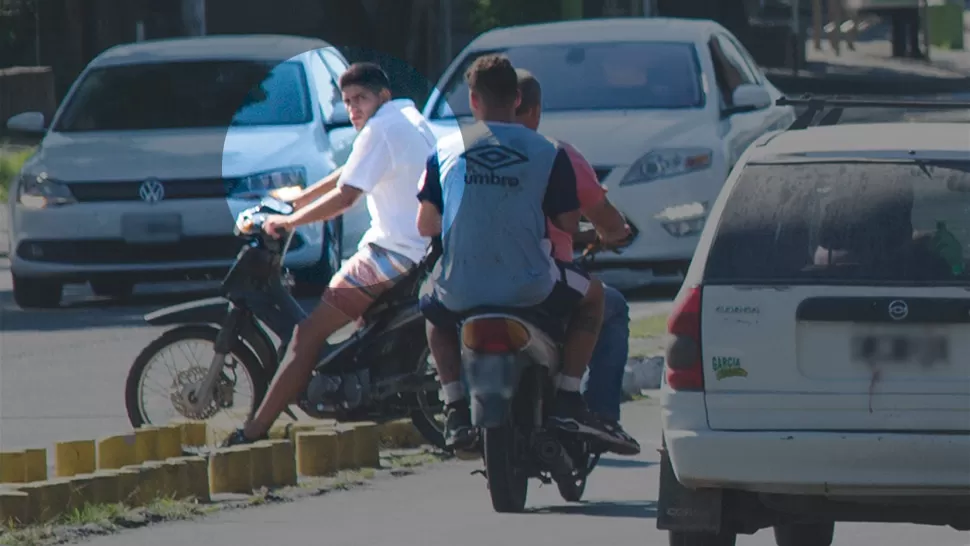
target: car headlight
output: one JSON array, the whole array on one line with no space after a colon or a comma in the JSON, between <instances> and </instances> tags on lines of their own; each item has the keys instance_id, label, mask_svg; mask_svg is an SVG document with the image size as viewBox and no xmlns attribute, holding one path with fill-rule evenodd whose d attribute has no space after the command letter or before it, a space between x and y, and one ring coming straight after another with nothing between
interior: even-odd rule
<instances>
[{"instance_id":1,"label":"car headlight","mask_svg":"<svg viewBox=\"0 0 970 546\"><path fill-rule=\"evenodd\" d=\"M304 188L306 183L306 176L305 169L301 167L289 167L255 174L238 179L232 183L229 192L231 197L242 199L258 199L270 194L271 191L294 187Z\"/></svg>"},{"instance_id":2,"label":"car headlight","mask_svg":"<svg viewBox=\"0 0 970 546\"><path fill-rule=\"evenodd\" d=\"M705 148L685 148L683 149L664 149L654 150L644 155L633 164L619 185L621 186L645 183L707 169L713 164L713 151Z\"/></svg>"},{"instance_id":3,"label":"car headlight","mask_svg":"<svg viewBox=\"0 0 970 546\"><path fill-rule=\"evenodd\" d=\"M20 177L17 193L17 203L25 208L32 209L40 209L49 208L72 204L77 202L67 185L50 179L45 172L37 175L31 175L25 174Z\"/></svg>"}]
</instances>

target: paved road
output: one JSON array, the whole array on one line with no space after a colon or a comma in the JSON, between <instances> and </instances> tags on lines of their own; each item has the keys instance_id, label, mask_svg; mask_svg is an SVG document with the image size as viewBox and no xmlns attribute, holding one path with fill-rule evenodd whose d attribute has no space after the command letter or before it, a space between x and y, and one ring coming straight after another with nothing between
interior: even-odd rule
<instances>
[{"instance_id":1,"label":"paved road","mask_svg":"<svg viewBox=\"0 0 970 546\"><path fill-rule=\"evenodd\" d=\"M668 537L656 528L655 520L658 479L659 413L655 402L649 400L624 406L624 425L644 442L644 452L637 458L606 458L590 479L585 505L564 504L554 487L531 486L529 506L535 511L524 515L498 515L491 510L483 477L468 475L482 463L449 463L400 480L379 482L366 489L339 493L293 503L222 514L200 522L169 524L92 541L94 546L166 546L183 543L235 546L242 544L310 544L323 542L330 546L490 546L501 544L551 543L560 546L587 546L591 544L666 546ZM917 543L938 546L966 546L969 535L946 528L877 524L839 524L836 529L836 546L911 546ZM775 543L770 530L739 538L738 546L769 546Z\"/></svg>"},{"instance_id":2,"label":"paved road","mask_svg":"<svg viewBox=\"0 0 970 546\"><path fill-rule=\"evenodd\" d=\"M130 305L121 305L94 298L86 289L78 286L69 286L63 310L22 312L12 301L11 284L6 260L0 259L0 449L17 449L25 447L50 447L56 441L91 438L121 433L129 429L123 398L124 385L129 366L140 351L165 329L146 325L142 319L144 314L164 306L198 297L211 296L210 285L189 285L203 289L186 292L186 285L146 286L147 295L139 295ZM669 312L669 290L641 291L638 297L650 299L633 304L632 315L636 317Z\"/></svg>"}]
</instances>

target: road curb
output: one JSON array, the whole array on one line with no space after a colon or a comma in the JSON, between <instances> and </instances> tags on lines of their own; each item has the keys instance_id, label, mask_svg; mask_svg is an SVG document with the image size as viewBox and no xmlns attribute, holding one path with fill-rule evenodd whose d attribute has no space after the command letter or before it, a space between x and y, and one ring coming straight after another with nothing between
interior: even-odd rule
<instances>
[{"instance_id":1,"label":"road curb","mask_svg":"<svg viewBox=\"0 0 970 546\"><path fill-rule=\"evenodd\" d=\"M132 508L146 506L160 499L193 500L198 503L211 503L214 496L229 494L251 495L259 491L298 485L300 477L311 478L334 475L341 471L380 467L380 450L417 447L427 444L408 419L380 424L374 422L306 424L297 422L287 429L274 427L270 439L249 445L226 448L215 447L228 433L203 422L182 421L163 426L146 426L127 434L98 439L61 442L54 444L55 477L47 476L47 449L37 449L0 452L0 525L21 526L50 523L91 505L123 504ZM205 454L191 454L191 449L207 450Z\"/></svg>"}]
</instances>

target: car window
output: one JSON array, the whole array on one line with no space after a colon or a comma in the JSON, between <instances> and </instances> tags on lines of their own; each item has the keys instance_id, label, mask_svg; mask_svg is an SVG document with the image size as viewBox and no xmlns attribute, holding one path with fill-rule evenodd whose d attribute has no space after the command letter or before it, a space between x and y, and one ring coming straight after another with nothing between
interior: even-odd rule
<instances>
[{"instance_id":1,"label":"car window","mask_svg":"<svg viewBox=\"0 0 970 546\"><path fill-rule=\"evenodd\" d=\"M327 65L334 77L335 81L339 81L340 76L347 70L348 66L340 56L333 51L325 48L320 50L320 56Z\"/></svg>"},{"instance_id":2,"label":"car window","mask_svg":"<svg viewBox=\"0 0 970 546\"><path fill-rule=\"evenodd\" d=\"M543 88L543 111L582 111L612 109L675 109L704 107L705 99L697 55L693 44L644 41L518 46L501 50L515 66L529 70L536 76ZM468 90L464 80L464 72L479 56L498 51L474 52L465 58L442 91L442 95L431 114L433 118L469 116Z\"/></svg>"},{"instance_id":3,"label":"car window","mask_svg":"<svg viewBox=\"0 0 970 546\"><path fill-rule=\"evenodd\" d=\"M329 120L333 114L336 104L342 101L342 97L334 77L328 69L321 58L315 55L310 55L310 59L312 74L325 120Z\"/></svg>"},{"instance_id":4,"label":"car window","mask_svg":"<svg viewBox=\"0 0 970 546\"><path fill-rule=\"evenodd\" d=\"M736 85L731 86L734 88L741 84L754 84L758 83L757 77L750 67L744 56L731 40L721 34L717 34L714 38L719 46L724 58L730 66L731 70L736 71L739 80Z\"/></svg>"},{"instance_id":5,"label":"car window","mask_svg":"<svg viewBox=\"0 0 970 546\"><path fill-rule=\"evenodd\" d=\"M193 62L154 63L105 67L92 70L84 76L53 130L57 132L143 130L186 128L304 124L312 120L306 76L302 63L288 61L280 64L250 61L205 61Z\"/></svg>"},{"instance_id":6,"label":"car window","mask_svg":"<svg viewBox=\"0 0 970 546\"><path fill-rule=\"evenodd\" d=\"M762 85L764 82L764 76L759 66L750 53L735 37L728 35L720 34L719 37L733 45L734 49L744 61L748 68L750 73L755 77L755 83Z\"/></svg>"},{"instance_id":7,"label":"car window","mask_svg":"<svg viewBox=\"0 0 970 546\"><path fill-rule=\"evenodd\" d=\"M817 162L752 164L745 167L723 210L705 269L705 282L734 284L759 283L809 284L814 283L953 283L966 285L970 280L970 162Z\"/></svg>"}]
</instances>

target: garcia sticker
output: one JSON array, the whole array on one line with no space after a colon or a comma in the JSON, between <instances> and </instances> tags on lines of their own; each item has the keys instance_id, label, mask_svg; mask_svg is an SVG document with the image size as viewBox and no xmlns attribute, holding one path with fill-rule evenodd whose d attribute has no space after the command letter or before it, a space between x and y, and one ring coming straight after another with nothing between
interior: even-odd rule
<instances>
[{"instance_id":1,"label":"garcia sticker","mask_svg":"<svg viewBox=\"0 0 970 546\"><path fill-rule=\"evenodd\" d=\"M741 365L740 358L736 357L722 356L716 356L712 358L712 367L715 373L717 380L733 377L747 377L748 373Z\"/></svg>"}]
</instances>

